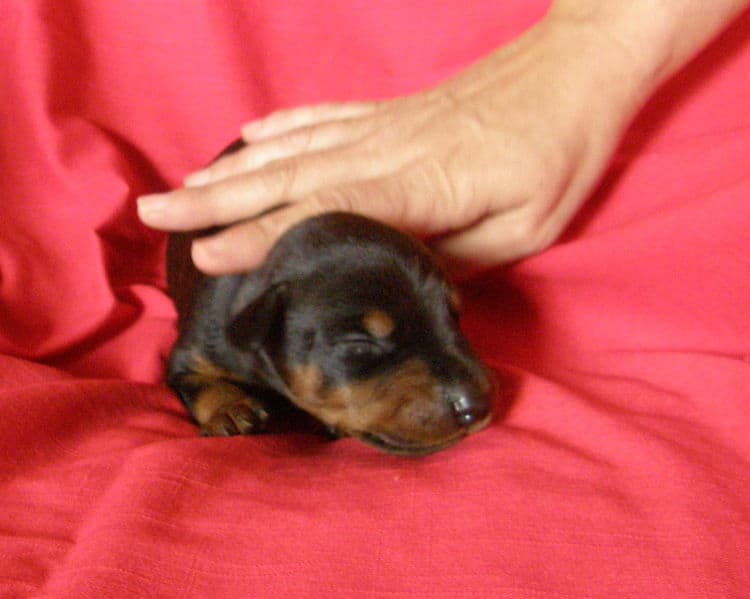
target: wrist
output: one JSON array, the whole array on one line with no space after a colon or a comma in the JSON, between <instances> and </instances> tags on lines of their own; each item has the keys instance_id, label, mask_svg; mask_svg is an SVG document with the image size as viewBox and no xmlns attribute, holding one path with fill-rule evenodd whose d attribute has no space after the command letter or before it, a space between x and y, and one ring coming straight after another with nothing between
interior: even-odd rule
<instances>
[{"instance_id":1,"label":"wrist","mask_svg":"<svg viewBox=\"0 0 750 599\"><path fill-rule=\"evenodd\" d=\"M590 56L589 66L603 83L629 95L633 102L640 105L675 68L675 38L677 33L670 18L670 11L665 9L663 3L651 1L609 2L578 0L555 0L540 26L567 30L574 51L588 52Z\"/></svg>"},{"instance_id":2,"label":"wrist","mask_svg":"<svg viewBox=\"0 0 750 599\"><path fill-rule=\"evenodd\" d=\"M749 0L664 0L630 0L626 2L594 0L554 0L543 21L562 24L574 25L581 29L587 28L598 33L602 37L603 47L618 48L629 57L633 67L640 70L643 88L651 91L685 64L750 5Z\"/></svg>"},{"instance_id":3,"label":"wrist","mask_svg":"<svg viewBox=\"0 0 750 599\"><path fill-rule=\"evenodd\" d=\"M561 18L556 15L549 15L529 31L530 43L539 46L551 65L548 70L550 79L559 88L566 91L559 96L562 103L560 109L579 116L585 123L586 128L601 129L601 133L617 135L629 122L660 83L663 55L656 49L647 52L642 48L637 55L605 28L592 21Z\"/></svg>"}]
</instances>

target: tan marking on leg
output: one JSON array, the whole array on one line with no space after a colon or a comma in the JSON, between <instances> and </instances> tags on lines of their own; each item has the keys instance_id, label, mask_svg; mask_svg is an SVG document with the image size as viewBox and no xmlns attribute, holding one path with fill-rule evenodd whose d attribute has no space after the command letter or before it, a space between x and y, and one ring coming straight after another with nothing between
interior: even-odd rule
<instances>
[{"instance_id":1,"label":"tan marking on leg","mask_svg":"<svg viewBox=\"0 0 750 599\"><path fill-rule=\"evenodd\" d=\"M265 430L269 417L262 403L248 395L239 388L229 383L219 381L199 391L193 404L191 411L195 420L200 424L201 434L209 436L228 436L242 434L253 434Z\"/></svg>"},{"instance_id":2,"label":"tan marking on leg","mask_svg":"<svg viewBox=\"0 0 750 599\"><path fill-rule=\"evenodd\" d=\"M195 351L190 358L190 373L185 375L183 379L185 383L198 387L210 386L217 381L226 381L242 383L243 378L211 362L208 358Z\"/></svg>"},{"instance_id":3,"label":"tan marking on leg","mask_svg":"<svg viewBox=\"0 0 750 599\"><path fill-rule=\"evenodd\" d=\"M192 405L192 412L193 416L198 423L203 425L209 422L213 416L223 408L229 405L246 399L248 396L237 387L229 383L220 381L216 381L198 392Z\"/></svg>"}]
</instances>

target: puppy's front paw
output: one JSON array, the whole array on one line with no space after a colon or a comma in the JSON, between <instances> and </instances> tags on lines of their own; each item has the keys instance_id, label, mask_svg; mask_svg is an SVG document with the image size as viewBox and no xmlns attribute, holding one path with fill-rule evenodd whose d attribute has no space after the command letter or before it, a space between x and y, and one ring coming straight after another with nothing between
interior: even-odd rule
<instances>
[{"instance_id":1,"label":"puppy's front paw","mask_svg":"<svg viewBox=\"0 0 750 599\"><path fill-rule=\"evenodd\" d=\"M262 432L266 428L269 418L268 413L261 402L245 394L241 389L228 383L218 382L205 388L198 393L192 406L192 412L195 419L201 426L201 435L206 436L230 436L242 434L247 435Z\"/></svg>"}]
</instances>

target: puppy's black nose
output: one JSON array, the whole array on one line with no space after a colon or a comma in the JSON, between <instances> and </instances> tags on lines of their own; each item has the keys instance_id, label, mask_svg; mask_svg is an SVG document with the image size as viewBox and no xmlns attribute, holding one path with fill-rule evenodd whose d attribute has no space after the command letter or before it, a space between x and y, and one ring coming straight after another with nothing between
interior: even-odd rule
<instances>
[{"instance_id":1,"label":"puppy's black nose","mask_svg":"<svg viewBox=\"0 0 750 599\"><path fill-rule=\"evenodd\" d=\"M445 397L458 424L465 428L469 428L473 425L486 419L490 412L488 396L472 386L460 385L454 385L445 389L444 393Z\"/></svg>"}]
</instances>

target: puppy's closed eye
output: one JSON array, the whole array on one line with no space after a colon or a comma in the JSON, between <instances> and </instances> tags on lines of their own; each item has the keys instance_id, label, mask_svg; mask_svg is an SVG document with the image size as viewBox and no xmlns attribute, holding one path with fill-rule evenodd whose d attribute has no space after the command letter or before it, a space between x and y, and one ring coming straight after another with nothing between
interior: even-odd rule
<instances>
[{"instance_id":1,"label":"puppy's closed eye","mask_svg":"<svg viewBox=\"0 0 750 599\"><path fill-rule=\"evenodd\" d=\"M386 355L392 350L393 344L382 339L374 338L368 334L360 332L352 332L343 336L338 340L337 345L345 352L349 355L356 357L363 357L367 356L374 357L381 357Z\"/></svg>"}]
</instances>

